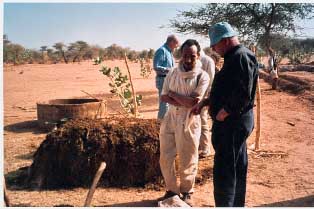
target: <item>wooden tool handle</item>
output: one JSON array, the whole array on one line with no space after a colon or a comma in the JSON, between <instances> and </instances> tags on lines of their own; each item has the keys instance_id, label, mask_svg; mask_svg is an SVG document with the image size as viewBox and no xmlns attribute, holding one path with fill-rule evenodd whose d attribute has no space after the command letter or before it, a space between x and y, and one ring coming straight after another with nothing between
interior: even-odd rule
<instances>
[{"instance_id":1,"label":"wooden tool handle","mask_svg":"<svg viewBox=\"0 0 314 209\"><path fill-rule=\"evenodd\" d=\"M84 207L89 207L91 203L92 199L94 193L98 182L102 174L106 167L106 163L105 162L101 162L100 166L93 180L93 182L91 188L90 188L85 201Z\"/></svg>"}]
</instances>

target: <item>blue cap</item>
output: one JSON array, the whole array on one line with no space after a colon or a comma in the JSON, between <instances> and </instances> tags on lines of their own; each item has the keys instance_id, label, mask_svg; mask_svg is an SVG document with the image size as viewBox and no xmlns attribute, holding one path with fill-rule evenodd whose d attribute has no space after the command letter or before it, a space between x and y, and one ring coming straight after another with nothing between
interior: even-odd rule
<instances>
[{"instance_id":1,"label":"blue cap","mask_svg":"<svg viewBox=\"0 0 314 209\"><path fill-rule=\"evenodd\" d=\"M211 48L214 44L215 45L224 38L233 37L233 36L237 36L238 34L231 26L229 23L225 22L219 22L221 23L217 23L210 27L209 30L208 34L210 39L211 44Z\"/></svg>"}]
</instances>

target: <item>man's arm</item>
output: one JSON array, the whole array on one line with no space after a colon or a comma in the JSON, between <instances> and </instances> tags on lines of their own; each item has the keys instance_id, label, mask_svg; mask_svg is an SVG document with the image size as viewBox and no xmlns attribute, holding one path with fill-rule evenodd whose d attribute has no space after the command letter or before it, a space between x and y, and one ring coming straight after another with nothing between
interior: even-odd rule
<instances>
[{"instance_id":1,"label":"man's arm","mask_svg":"<svg viewBox=\"0 0 314 209\"><path fill-rule=\"evenodd\" d=\"M191 110L191 114L197 115L201 113L202 108L205 108L203 107L208 106L208 110L210 111L209 100L209 98L208 98L201 100L201 101L193 106Z\"/></svg>"},{"instance_id":2,"label":"man's arm","mask_svg":"<svg viewBox=\"0 0 314 209\"><path fill-rule=\"evenodd\" d=\"M175 100L171 97L170 97L167 95L161 95L161 101L164 102L168 103L175 106L181 106L181 104L180 104Z\"/></svg>"},{"instance_id":3,"label":"man's arm","mask_svg":"<svg viewBox=\"0 0 314 209\"><path fill-rule=\"evenodd\" d=\"M163 66L166 61L166 57L165 52L161 49L160 49L156 51L153 62L153 67L157 74L160 74L165 75L169 72L169 68L168 68L164 66Z\"/></svg>"},{"instance_id":4,"label":"man's arm","mask_svg":"<svg viewBox=\"0 0 314 209\"><path fill-rule=\"evenodd\" d=\"M194 95L190 96L184 96L171 91L168 94L168 96L174 100L179 104L181 105L179 106L183 106L189 108L193 107L193 106L199 102L199 98L192 96Z\"/></svg>"}]
</instances>

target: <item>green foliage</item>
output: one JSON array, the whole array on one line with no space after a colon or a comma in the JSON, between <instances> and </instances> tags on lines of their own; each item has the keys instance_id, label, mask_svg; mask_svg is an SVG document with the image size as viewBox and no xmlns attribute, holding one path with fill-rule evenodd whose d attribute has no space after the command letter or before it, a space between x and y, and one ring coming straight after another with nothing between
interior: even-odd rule
<instances>
[{"instance_id":1,"label":"green foliage","mask_svg":"<svg viewBox=\"0 0 314 209\"><path fill-rule=\"evenodd\" d=\"M290 59L292 63L292 64L296 64L303 63L310 60L310 58L314 53L314 39L293 39L293 48L292 53L296 54L295 55L294 57ZM289 59L289 56L288 57Z\"/></svg>"},{"instance_id":2,"label":"green foliage","mask_svg":"<svg viewBox=\"0 0 314 209\"><path fill-rule=\"evenodd\" d=\"M313 55L314 49L314 39L296 39L283 36L279 34L272 34L271 36L271 40L270 44L275 51L277 56L279 57L279 62L283 57L287 57L290 61L291 64L300 64L306 61L306 59L310 58L311 55Z\"/></svg>"},{"instance_id":3,"label":"green foliage","mask_svg":"<svg viewBox=\"0 0 314 209\"><path fill-rule=\"evenodd\" d=\"M293 53L289 53L287 56L290 61L290 63L294 65L297 64L301 64L306 57L307 57L306 54L305 54L300 51L294 51Z\"/></svg>"},{"instance_id":4,"label":"green foliage","mask_svg":"<svg viewBox=\"0 0 314 209\"><path fill-rule=\"evenodd\" d=\"M105 51L105 59L123 59L124 57L125 50L121 47L115 44L112 44L112 45L106 48Z\"/></svg>"},{"instance_id":5,"label":"green foliage","mask_svg":"<svg viewBox=\"0 0 314 209\"><path fill-rule=\"evenodd\" d=\"M27 62L28 63L33 63L33 52L31 50L27 49L22 53L21 57L23 61L23 63Z\"/></svg>"},{"instance_id":6,"label":"green foliage","mask_svg":"<svg viewBox=\"0 0 314 209\"><path fill-rule=\"evenodd\" d=\"M127 75L123 75L119 67L110 68L103 66L100 71L103 75L107 77L110 81L109 85L111 89L110 92L115 95L119 97L121 107L123 108L125 112L129 114L130 113L134 115L135 113L135 108L133 102L133 95L131 89L131 84L129 80ZM140 106L142 101L142 95L137 95L136 98L136 102L138 106Z\"/></svg>"},{"instance_id":7,"label":"green foliage","mask_svg":"<svg viewBox=\"0 0 314 209\"><path fill-rule=\"evenodd\" d=\"M149 60L146 60L142 58L139 59L141 67L140 71L140 75L144 78L148 78L151 74L152 73L152 69L149 63Z\"/></svg>"},{"instance_id":8,"label":"green foliage","mask_svg":"<svg viewBox=\"0 0 314 209\"><path fill-rule=\"evenodd\" d=\"M24 47L18 44L8 43L4 44L4 48L3 50L4 56L3 56L5 64L6 63L12 63L15 65L24 63L23 62L23 54L25 50Z\"/></svg>"},{"instance_id":9,"label":"green foliage","mask_svg":"<svg viewBox=\"0 0 314 209\"><path fill-rule=\"evenodd\" d=\"M291 31L296 32L296 20L301 20L307 18L313 18L314 4L286 3L228 3L211 3L200 7L192 9L189 11L181 11L174 19L170 21L170 27L175 28L178 33L188 33L192 32L197 34L206 35L210 26L218 22L227 21L237 29L243 41L258 42L262 39L265 39L266 49L270 39L270 35L273 33L284 35Z\"/></svg>"},{"instance_id":10,"label":"green foliage","mask_svg":"<svg viewBox=\"0 0 314 209\"><path fill-rule=\"evenodd\" d=\"M102 63L103 60L99 57L94 58L96 59L92 59L94 63L94 65L98 65Z\"/></svg>"},{"instance_id":11,"label":"green foliage","mask_svg":"<svg viewBox=\"0 0 314 209\"><path fill-rule=\"evenodd\" d=\"M83 56L86 52L88 50L89 46L85 41L77 41L75 42L70 44L68 48L69 54L71 58L72 56L72 62L76 62L77 60L79 63Z\"/></svg>"},{"instance_id":12,"label":"green foliage","mask_svg":"<svg viewBox=\"0 0 314 209\"><path fill-rule=\"evenodd\" d=\"M66 57L64 49L65 47L64 43L60 42L58 42L54 44L53 47L57 50L58 54L58 59L59 57L58 61L59 60L63 59L65 63L68 63L68 61Z\"/></svg>"}]
</instances>

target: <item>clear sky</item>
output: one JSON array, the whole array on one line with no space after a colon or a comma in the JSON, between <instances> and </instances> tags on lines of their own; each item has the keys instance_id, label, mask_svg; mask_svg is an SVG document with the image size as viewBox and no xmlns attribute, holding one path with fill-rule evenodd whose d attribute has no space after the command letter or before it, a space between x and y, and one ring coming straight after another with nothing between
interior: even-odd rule
<instances>
[{"instance_id":1,"label":"clear sky","mask_svg":"<svg viewBox=\"0 0 314 209\"><path fill-rule=\"evenodd\" d=\"M20 44L27 48L37 49L45 45L51 48L54 43L59 42L63 42L66 44L80 40L86 41L90 44L97 44L103 47L107 47L112 44L117 44L123 47L130 47L131 49L140 50L151 48L155 49L165 42L166 36L174 32L170 27L160 28L160 26L169 24L169 20L174 18L179 10L184 11L202 4L196 3L191 4L187 3L4 3L3 11L4 15L4 28L3 32L8 35L8 38L11 42ZM183 41L188 38L195 38L200 41L202 47L208 46L207 38L193 35L185 35L179 34L180 41ZM303 21L301 25L310 28L314 28L314 21ZM309 29L303 32L306 37L313 37L314 29Z\"/></svg>"},{"instance_id":2,"label":"clear sky","mask_svg":"<svg viewBox=\"0 0 314 209\"><path fill-rule=\"evenodd\" d=\"M86 41L90 44L98 44L101 46L106 47L114 43L124 47L129 47L132 49L139 50L158 47L165 42L166 36L175 32L168 27L164 28L160 28L160 26L169 24L169 20L175 17L179 10L186 10L200 4L174 3L151 3L147 4L143 3L4 3L4 34L7 34L10 41L15 43L19 43L28 48L39 48L44 45L51 46L57 42L71 43L80 40ZM182 40L192 36L187 36L179 35ZM198 36L193 36L193 38L201 38Z\"/></svg>"}]
</instances>

